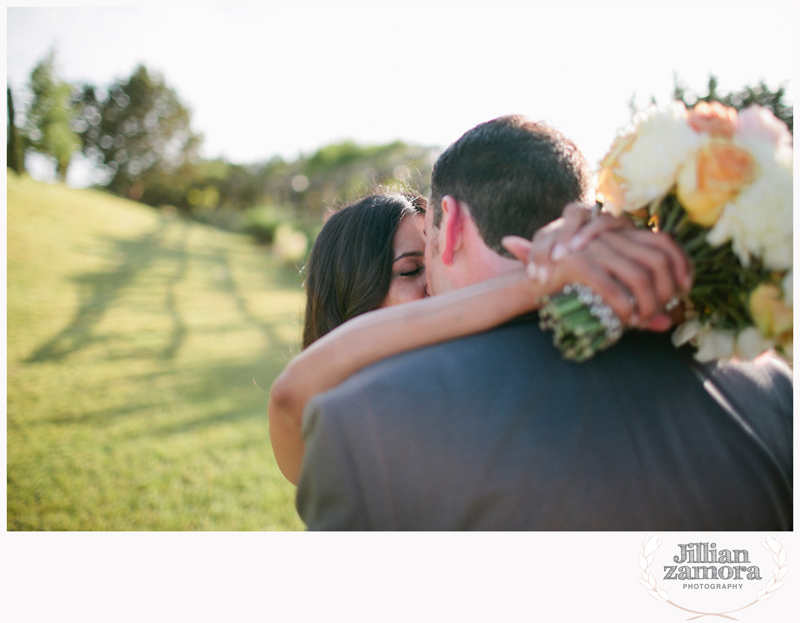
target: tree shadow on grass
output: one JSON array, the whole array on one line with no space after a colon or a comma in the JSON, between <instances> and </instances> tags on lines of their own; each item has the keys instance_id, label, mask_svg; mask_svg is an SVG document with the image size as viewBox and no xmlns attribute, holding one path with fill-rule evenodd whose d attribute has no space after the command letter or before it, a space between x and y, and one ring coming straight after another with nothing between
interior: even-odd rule
<instances>
[{"instance_id":1,"label":"tree shadow on grass","mask_svg":"<svg viewBox=\"0 0 800 623\"><path fill-rule=\"evenodd\" d=\"M165 345L154 357L163 360L173 360L186 339L189 329L180 312L177 301L176 288L185 278L190 255L193 261L207 262L209 272L214 265L221 276L221 287L233 300L235 306L245 324L258 330L272 344L277 338L272 321L261 320L249 310L247 299L232 276L229 250L221 246L207 248L200 252L188 252L189 222L162 218L157 229L135 240L106 238L113 248L113 256L121 258L112 270L82 274L72 280L77 284L79 299L78 308L70 322L57 334L39 346L25 359L24 363L58 362L91 345L112 341L119 338L96 334L96 328L113 305L141 274L159 261L175 262L175 271L163 283L164 292L163 309L170 319L172 327ZM301 280L297 270L285 267L264 271L265 287L283 289L299 289ZM182 225L180 237L176 245L165 245L164 239L170 227ZM109 359L120 359L119 354L109 355Z\"/></svg>"},{"instance_id":2,"label":"tree shadow on grass","mask_svg":"<svg viewBox=\"0 0 800 623\"><path fill-rule=\"evenodd\" d=\"M174 251L163 247L162 241L170 222L166 219L162 218L156 230L145 235L137 240L121 239L108 239L122 257L116 267L109 271L83 274L72 279L78 286L80 302L78 308L69 324L57 334L40 346L26 359L24 363L37 363L49 361L60 361L91 344L105 339L94 334L94 329L126 287L133 283L137 276L159 258L185 255L185 250Z\"/></svg>"},{"instance_id":3,"label":"tree shadow on grass","mask_svg":"<svg viewBox=\"0 0 800 623\"><path fill-rule=\"evenodd\" d=\"M74 279L79 288L80 304L69 324L57 334L38 347L27 359L25 363L60 362L87 346L124 339L118 335L98 335L95 330L106 313L143 272L158 262L172 262L169 277L161 278L158 288L163 288L163 309L172 321L165 346L149 355L154 360L166 361L174 359L189 333L217 334L222 341L228 329L247 327L258 330L268 346L256 357L246 357L239 361L211 362L206 366L185 370L170 368L168 364L160 370L127 376L125 380L141 390L132 390L132 400L123 407L91 411L73 412L66 411L38 421L37 425L59 424L102 425L125 419L150 416L162 412L165 416L141 435L167 436L266 415L267 391L288 360L289 344L275 328L286 322L286 315L263 319L254 314L242 286L235 278L230 250L223 245L207 246L197 253L188 251L189 223L164 219L155 230L135 240L109 239L120 261L110 270L80 275ZM239 320L233 325L189 328L181 314L176 290L185 279L189 260L201 263L203 271L218 271L218 286L233 302ZM198 414L194 419L166 414L168 405L159 405L146 389L166 376L174 377L170 383L188 409L179 408L178 412ZM272 266L264 271L264 287L271 289L292 289L300 287L298 274L290 267ZM229 409L217 410L206 407L221 395L234 398ZM164 241L174 223L183 225L180 235L168 244ZM109 363L127 356L118 351L106 354L104 360Z\"/></svg>"},{"instance_id":4,"label":"tree shadow on grass","mask_svg":"<svg viewBox=\"0 0 800 623\"><path fill-rule=\"evenodd\" d=\"M133 436L162 438L194 433L220 426L258 419L262 419L266 428L267 403L271 385L285 365L281 353L281 345L288 347L287 343L282 340L272 342L273 346L256 354L233 361L213 361L190 370L169 372L171 379L169 383L172 395L180 397L180 404L175 408L169 405L153 406L151 397L142 393L140 407L118 415L136 417L160 412L164 415L154 420L152 426ZM150 385L164 375L159 372L150 372L131 377L131 381L143 387ZM213 406L219 403L226 406Z\"/></svg>"},{"instance_id":5,"label":"tree shadow on grass","mask_svg":"<svg viewBox=\"0 0 800 623\"><path fill-rule=\"evenodd\" d=\"M25 421L25 429L58 426L78 426L99 429L125 422L127 441L142 438L162 438L198 432L219 426L260 419L266 423L268 392L273 381L283 368L283 364L275 354L266 351L257 357L237 362L214 363L187 371L151 372L128 377L128 381L139 387L148 387L165 375L171 376L170 386L172 395L180 396L179 404L158 401L159 392L133 391L127 395L125 404L116 408L70 411L68 406L48 416ZM208 407L222 396L228 407Z\"/></svg>"},{"instance_id":6,"label":"tree shadow on grass","mask_svg":"<svg viewBox=\"0 0 800 623\"><path fill-rule=\"evenodd\" d=\"M189 256L186 251L189 228L184 222L179 248L179 257L175 274L167 281L166 286L165 308L172 321L173 328L170 340L160 355L160 359L170 359L174 358L187 334L187 329L178 310L176 303L175 290L176 285L184 279Z\"/></svg>"},{"instance_id":7,"label":"tree shadow on grass","mask_svg":"<svg viewBox=\"0 0 800 623\"><path fill-rule=\"evenodd\" d=\"M217 248L215 255L215 261L221 269L220 273L222 276L221 280L222 287L233 300L236 308L242 318L247 325L260 331L268 341L269 344L276 339L273 322L260 319L252 313L248 307L248 303L246 298L242 293L239 286L233 278L229 257L229 253L224 248ZM277 275L281 275L283 271L279 271Z\"/></svg>"}]
</instances>

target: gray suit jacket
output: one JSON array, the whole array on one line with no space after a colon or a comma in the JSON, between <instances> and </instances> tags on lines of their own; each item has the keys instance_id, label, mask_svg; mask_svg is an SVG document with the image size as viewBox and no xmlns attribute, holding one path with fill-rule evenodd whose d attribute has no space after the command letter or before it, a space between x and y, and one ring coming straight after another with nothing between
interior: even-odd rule
<instances>
[{"instance_id":1,"label":"gray suit jacket","mask_svg":"<svg viewBox=\"0 0 800 623\"><path fill-rule=\"evenodd\" d=\"M788 367L774 361L709 367L710 383L738 407L739 417L730 414L706 391L687 354L674 349L665 335L629 331L617 345L584 363L564 361L531 318L486 333L403 354L375 364L309 403L302 422L306 451L298 488L297 510L309 529L400 530L792 530L792 377Z\"/></svg>"}]
</instances>

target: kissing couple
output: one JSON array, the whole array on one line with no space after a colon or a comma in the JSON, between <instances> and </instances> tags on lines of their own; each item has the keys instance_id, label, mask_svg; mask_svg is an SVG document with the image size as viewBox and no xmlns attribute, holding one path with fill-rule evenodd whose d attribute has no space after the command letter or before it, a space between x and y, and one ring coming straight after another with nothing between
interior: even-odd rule
<instances>
[{"instance_id":1,"label":"kissing couple","mask_svg":"<svg viewBox=\"0 0 800 623\"><path fill-rule=\"evenodd\" d=\"M680 309L665 310L692 286L692 264L667 234L638 229L625 217L614 218L587 208L593 201L590 168L575 145L549 126L512 115L477 125L442 153L433 169L429 200L409 192L372 194L340 210L326 222L311 252L307 267L303 349L273 384L269 405L270 438L280 470L297 488L296 509L310 530L792 530L792 372L785 364L768 354L753 361L697 363L689 347L675 349L668 334ZM563 359L535 314L545 300L572 283L589 287L627 330L615 345L582 363Z\"/></svg>"}]
</instances>

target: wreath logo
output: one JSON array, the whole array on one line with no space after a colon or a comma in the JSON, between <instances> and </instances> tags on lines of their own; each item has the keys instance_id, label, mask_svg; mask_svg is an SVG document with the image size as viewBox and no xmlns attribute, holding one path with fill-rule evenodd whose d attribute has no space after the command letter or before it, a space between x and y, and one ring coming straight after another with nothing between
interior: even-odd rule
<instances>
[{"instance_id":1,"label":"wreath logo","mask_svg":"<svg viewBox=\"0 0 800 623\"><path fill-rule=\"evenodd\" d=\"M778 537L774 538L766 534L766 540L761 543L764 548L771 552L775 565L772 576L764 587L758 592L755 600L748 604L737 609L725 612L700 612L686 608L669 599L668 593L657 585L656 577L648 569L653 563L655 552L662 543L657 533L650 537L645 537L638 559L639 565L642 570L642 577L638 579L651 596L658 600L663 601L681 610L697 615L686 620L693 620L708 616L712 616L732 620L739 620L729 615L750 607L761 601L771 598L784 584L784 578L788 570L786 562L786 551Z\"/></svg>"}]
</instances>

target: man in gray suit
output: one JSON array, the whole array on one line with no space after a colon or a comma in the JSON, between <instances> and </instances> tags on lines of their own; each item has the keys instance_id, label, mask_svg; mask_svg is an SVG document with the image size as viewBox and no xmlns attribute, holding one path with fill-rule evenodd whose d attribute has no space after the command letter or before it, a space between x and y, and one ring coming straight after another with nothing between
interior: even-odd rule
<instances>
[{"instance_id":1,"label":"man in gray suit","mask_svg":"<svg viewBox=\"0 0 800 623\"><path fill-rule=\"evenodd\" d=\"M754 363L697 367L688 353L674 348L666 334L629 330L615 346L582 363L563 360L532 315L485 333L399 355L370 366L309 404L302 420L306 452L298 486L297 509L309 529L444 530L792 530L792 380L787 368L766 357ZM519 264L501 254L500 240L511 233L529 238L539 227L555 218L565 204L583 198L588 182L587 164L574 145L546 126L508 116L471 129L439 157L432 176L431 200L426 217L426 266L431 294L438 294L520 268Z\"/></svg>"}]
</instances>

